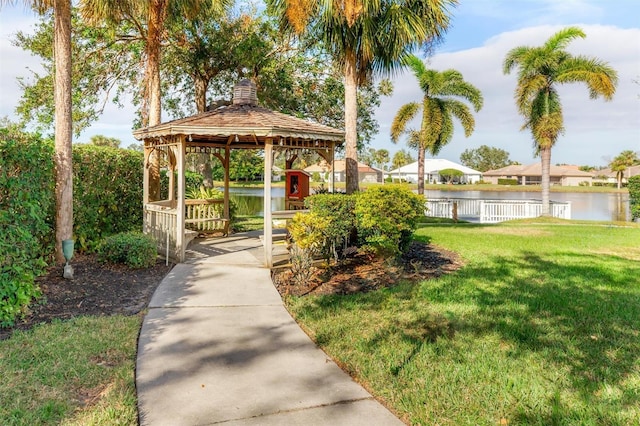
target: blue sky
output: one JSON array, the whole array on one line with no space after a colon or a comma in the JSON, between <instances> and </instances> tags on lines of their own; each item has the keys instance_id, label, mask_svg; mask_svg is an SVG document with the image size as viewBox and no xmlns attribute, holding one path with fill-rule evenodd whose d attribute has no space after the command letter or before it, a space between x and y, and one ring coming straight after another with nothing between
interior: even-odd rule
<instances>
[{"instance_id":1,"label":"blue sky","mask_svg":"<svg viewBox=\"0 0 640 426\"><path fill-rule=\"evenodd\" d=\"M537 46L561 28L571 25L580 26L587 35L587 39L574 41L569 48L572 53L595 56L610 63L618 71L619 82L614 101L590 100L587 89L581 85L569 85L560 90L564 109L565 131L552 151L552 163L604 165L623 150L640 151L640 83L633 82L640 79L640 0L461 0L459 6L453 10L453 24L444 41L428 61L428 66L440 70L452 68L461 72L467 80L482 91L485 101L484 107L476 116L476 131L466 139L461 128L456 127L452 142L443 149L438 157L456 161L464 150L476 148L483 144L508 150L513 160L526 164L539 160L534 158L530 133L520 130L523 120L517 114L513 100L515 75L505 76L501 73L504 56L511 48L521 45ZM16 6L4 5L0 11L0 117L11 117L21 93L15 81L17 76L29 77L28 68L38 69L38 60L10 45L10 36L20 29L28 32L37 18L18 1ZM394 114L403 103L421 100L421 94L414 76L409 72L393 77L395 90L393 96L384 99L376 114L381 129L370 146L377 149L386 148L392 153L407 146L401 141L396 146L390 142L389 130ZM108 106L100 121L82 134L77 141L86 141L96 133L121 139L124 146L135 142L131 134L132 110Z\"/></svg>"}]
</instances>

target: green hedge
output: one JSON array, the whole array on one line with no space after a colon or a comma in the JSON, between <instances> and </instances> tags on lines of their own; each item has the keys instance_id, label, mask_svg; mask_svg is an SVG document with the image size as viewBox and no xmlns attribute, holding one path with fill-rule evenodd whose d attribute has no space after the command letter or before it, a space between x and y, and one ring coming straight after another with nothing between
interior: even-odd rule
<instances>
[{"instance_id":1,"label":"green hedge","mask_svg":"<svg viewBox=\"0 0 640 426\"><path fill-rule=\"evenodd\" d=\"M358 237L364 241L364 247L382 255L399 255L407 249L412 237L413 231L417 228L418 219L425 215L425 197L415 194L404 185L385 185L383 186L370 188L356 196L355 211Z\"/></svg>"},{"instance_id":2,"label":"green hedge","mask_svg":"<svg viewBox=\"0 0 640 426\"><path fill-rule=\"evenodd\" d=\"M636 220L640 218L640 175L636 175L628 179L628 188L630 199L630 206L632 219Z\"/></svg>"},{"instance_id":3,"label":"green hedge","mask_svg":"<svg viewBox=\"0 0 640 426\"><path fill-rule=\"evenodd\" d=\"M498 180L498 184L501 185L517 185L519 180L515 179L499 178Z\"/></svg>"},{"instance_id":4,"label":"green hedge","mask_svg":"<svg viewBox=\"0 0 640 426\"><path fill-rule=\"evenodd\" d=\"M143 165L143 154L135 151L116 148L87 145L73 145L74 197L74 237L78 250L94 250L104 237L118 233L142 229Z\"/></svg>"},{"instance_id":5,"label":"green hedge","mask_svg":"<svg viewBox=\"0 0 640 426\"><path fill-rule=\"evenodd\" d=\"M53 144L49 141L42 141L39 137L22 133L10 128L1 128L0 133L0 230L0 293L0 327L10 326L23 314L32 300L41 294L34 280L46 267L45 256L52 252L53 244L53 235L52 226L55 204L54 193Z\"/></svg>"}]
</instances>

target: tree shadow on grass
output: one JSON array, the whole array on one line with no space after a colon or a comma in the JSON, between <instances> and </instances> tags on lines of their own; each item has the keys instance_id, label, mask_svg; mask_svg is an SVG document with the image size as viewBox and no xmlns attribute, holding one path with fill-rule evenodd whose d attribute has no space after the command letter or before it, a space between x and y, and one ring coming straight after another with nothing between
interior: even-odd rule
<instances>
[{"instance_id":1,"label":"tree shadow on grass","mask_svg":"<svg viewBox=\"0 0 640 426\"><path fill-rule=\"evenodd\" d=\"M614 255L578 254L570 252L544 256L533 252L524 252L512 257L490 256L480 265L468 265L444 279L416 285L409 283L363 295L322 297L305 308L305 314L316 318L329 312L358 311L363 317L380 315L384 310L387 316L397 314L399 318L382 320L365 344L372 353L390 342L399 342L396 352L403 352L390 366L390 374L397 375L422 349L423 345L431 345L439 339L455 339L458 333L472 334L480 339L495 333L510 349L510 357L523 359L535 352L550 365L568 372L561 385L554 385L546 401L540 401L540 407L513 414L515 424L555 424L574 419L578 422L594 420L583 419L579 408L567 406L552 390L559 386L582 400L577 405L586 407L601 405L592 411L603 424L622 424L614 407L630 410L640 405L640 394L632 385L640 363L640 263ZM446 306L449 302L466 305L477 313L464 319L446 317L429 307L430 303ZM621 393L612 402L602 395L603 386L620 389ZM394 305L395 313L389 313L389 305Z\"/></svg>"}]
</instances>

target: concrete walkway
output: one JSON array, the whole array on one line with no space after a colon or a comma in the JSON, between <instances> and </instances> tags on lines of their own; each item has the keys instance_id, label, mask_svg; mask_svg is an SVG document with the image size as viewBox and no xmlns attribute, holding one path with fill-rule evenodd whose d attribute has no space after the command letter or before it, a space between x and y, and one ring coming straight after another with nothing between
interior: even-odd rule
<instances>
[{"instance_id":1,"label":"concrete walkway","mask_svg":"<svg viewBox=\"0 0 640 426\"><path fill-rule=\"evenodd\" d=\"M199 242L189 254L190 258L186 263L176 265L160 284L151 301L139 338L136 378L140 424L145 425L366 425L403 425L398 419L344 372L309 339L285 309L278 293L271 281L269 270L262 267L262 243L255 232Z\"/></svg>"}]
</instances>

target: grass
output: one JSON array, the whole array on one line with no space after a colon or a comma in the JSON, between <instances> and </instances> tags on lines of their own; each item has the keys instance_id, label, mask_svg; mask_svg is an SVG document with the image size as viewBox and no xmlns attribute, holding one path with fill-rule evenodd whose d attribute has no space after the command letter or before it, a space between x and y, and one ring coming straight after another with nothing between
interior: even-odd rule
<instances>
[{"instance_id":1,"label":"grass","mask_svg":"<svg viewBox=\"0 0 640 426\"><path fill-rule=\"evenodd\" d=\"M141 321L140 317L111 316L107 317L83 317L67 321L41 325L27 332L15 331L11 338L0 342L0 376L3 382L0 388L0 425L102 425L106 424L137 425L137 411L134 373L137 336Z\"/></svg>"},{"instance_id":2,"label":"grass","mask_svg":"<svg viewBox=\"0 0 640 426\"><path fill-rule=\"evenodd\" d=\"M416 237L460 253L466 264L455 273L413 285L409 283L366 294L347 296L326 296L286 299L290 311L324 350L410 425L631 425L640 424L640 227L593 226L564 220L562 227L557 223L506 223L502 225L429 225L418 230Z\"/></svg>"}]
</instances>

